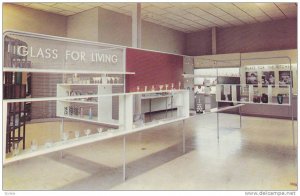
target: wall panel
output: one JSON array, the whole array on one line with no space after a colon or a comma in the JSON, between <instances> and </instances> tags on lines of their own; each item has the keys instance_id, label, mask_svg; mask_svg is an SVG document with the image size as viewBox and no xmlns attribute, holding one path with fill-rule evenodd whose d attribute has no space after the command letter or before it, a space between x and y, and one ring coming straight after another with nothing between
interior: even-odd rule
<instances>
[{"instance_id":1,"label":"wall panel","mask_svg":"<svg viewBox=\"0 0 300 196\"><path fill-rule=\"evenodd\" d=\"M293 19L287 20L281 20L269 22L253 24L235 27L221 29L217 29L217 52L218 54L239 52L243 53L248 52L254 52L276 50L293 49L297 48L297 20Z\"/></svg>"},{"instance_id":2,"label":"wall panel","mask_svg":"<svg viewBox=\"0 0 300 196\"><path fill-rule=\"evenodd\" d=\"M158 89L157 85L163 85L167 83L170 87L171 83L174 83L176 89L178 88L178 84L180 80L183 88L183 79L182 75L183 71L183 57L178 55L174 55L147 51L135 49L126 49L126 71L131 72L135 72L135 75L130 75L126 76L126 92L135 91L138 85L142 91L146 85L150 91L152 85L155 85L157 91Z\"/></svg>"}]
</instances>

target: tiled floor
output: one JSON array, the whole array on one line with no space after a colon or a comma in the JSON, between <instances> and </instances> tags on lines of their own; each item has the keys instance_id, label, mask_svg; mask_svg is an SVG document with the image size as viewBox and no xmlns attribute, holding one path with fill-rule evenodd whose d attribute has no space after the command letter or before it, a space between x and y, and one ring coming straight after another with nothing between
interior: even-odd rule
<instances>
[{"instance_id":1,"label":"tiled floor","mask_svg":"<svg viewBox=\"0 0 300 196\"><path fill-rule=\"evenodd\" d=\"M297 190L296 186L289 183L297 183L297 175L296 152L293 148L291 121L285 120L250 117L243 117L241 130L239 126L239 115L220 114L220 141L217 141L216 114L208 114L189 119L185 122L186 142L186 153L182 154L182 137L181 122L159 127L139 133L128 135L126 139L127 180L123 183L122 176L122 137L78 147L64 151L64 158L60 158L60 153L54 153L21 161L3 167L3 190ZM59 123L52 122L43 124L28 126L28 138L37 133L41 133L44 139L55 127L59 127ZM72 130L88 126L82 123L67 123L66 128ZM39 128L43 125L43 130Z\"/></svg>"}]
</instances>

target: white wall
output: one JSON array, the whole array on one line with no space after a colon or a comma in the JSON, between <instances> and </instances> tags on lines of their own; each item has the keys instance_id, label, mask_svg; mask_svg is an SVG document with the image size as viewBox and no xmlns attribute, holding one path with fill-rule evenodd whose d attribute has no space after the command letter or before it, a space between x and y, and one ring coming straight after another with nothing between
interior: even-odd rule
<instances>
[{"instance_id":1,"label":"white wall","mask_svg":"<svg viewBox=\"0 0 300 196\"><path fill-rule=\"evenodd\" d=\"M178 54L183 54L184 52L185 40L185 33L181 32L165 27L150 22L144 21L142 23L142 48L147 49L165 52L173 53Z\"/></svg>"},{"instance_id":2,"label":"white wall","mask_svg":"<svg viewBox=\"0 0 300 196\"><path fill-rule=\"evenodd\" d=\"M66 36L67 28L67 17L36 10L34 9L24 7L13 4L7 3L3 3L3 31L11 29L22 31L31 32L50 35L61 36Z\"/></svg>"},{"instance_id":3,"label":"white wall","mask_svg":"<svg viewBox=\"0 0 300 196\"><path fill-rule=\"evenodd\" d=\"M98 19L98 8L95 8L88 10L68 17L67 22L67 37L80 39L92 41L98 41L98 24L99 26Z\"/></svg>"},{"instance_id":4,"label":"white wall","mask_svg":"<svg viewBox=\"0 0 300 196\"><path fill-rule=\"evenodd\" d=\"M132 46L131 35L132 37L131 17L126 15L101 8L100 7L91 9L68 17L50 13L8 3L3 3L3 30L9 29L13 29L30 32L74 38L79 39L109 43L127 46ZM146 21L142 21L142 48L147 49L165 52L182 54L184 53L185 39L185 33L184 33Z\"/></svg>"},{"instance_id":5,"label":"white wall","mask_svg":"<svg viewBox=\"0 0 300 196\"><path fill-rule=\"evenodd\" d=\"M142 48L147 49L165 52L183 54L184 50L185 42L185 34L181 32L146 21L142 21ZM125 15L101 8L99 8L99 36L98 41L103 42L128 46L132 46L132 38L131 40L132 32L132 21L130 16Z\"/></svg>"},{"instance_id":6,"label":"white wall","mask_svg":"<svg viewBox=\"0 0 300 196\"><path fill-rule=\"evenodd\" d=\"M131 17L126 15L115 12L101 8L98 8L99 12L98 19L98 25L99 23L98 30L98 41L108 43L127 46L131 46L132 45L131 36Z\"/></svg>"}]
</instances>

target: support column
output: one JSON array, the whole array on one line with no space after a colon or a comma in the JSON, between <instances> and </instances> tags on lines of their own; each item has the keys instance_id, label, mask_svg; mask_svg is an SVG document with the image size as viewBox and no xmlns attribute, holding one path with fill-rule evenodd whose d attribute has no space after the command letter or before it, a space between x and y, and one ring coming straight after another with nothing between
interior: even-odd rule
<instances>
[{"instance_id":1,"label":"support column","mask_svg":"<svg viewBox=\"0 0 300 196\"><path fill-rule=\"evenodd\" d=\"M217 54L216 43L217 45L216 40L216 27L213 27L212 30L212 55Z\"/></svg>"},{"instance_id":2,"label":"support column","mask_svg":"<svg viewBox=\"0 0 300 196\"><path fill-rule=\"evenodd\" d=\"M132 14L132 47L141 48L141 3L135 3L137 4L133 7Z\"/></svg>"},{"instance_id":3,"label":"support column","mask_svg":"<svg viewBox=\"0 0 300 196\"><path fill-rule=\"evenodd\" d=\"M123 181L126 181L126 138L127 137L123 136Z\"/></svg>"},{"instance_id":4,"label":"support column","mask_svg":"<svg viewBox=\"0 0 300 196\"><path fill-rule=\"evenodd\" d=\"M132 13L132 47L139 48L141 48L141 3L135 3L137 4L133 6ZM137 95L135 96L134 107L134 118L137 119L141 117L141 95ZM141 89L143 89L142 86Z\"/></svg>"}]
</instances>

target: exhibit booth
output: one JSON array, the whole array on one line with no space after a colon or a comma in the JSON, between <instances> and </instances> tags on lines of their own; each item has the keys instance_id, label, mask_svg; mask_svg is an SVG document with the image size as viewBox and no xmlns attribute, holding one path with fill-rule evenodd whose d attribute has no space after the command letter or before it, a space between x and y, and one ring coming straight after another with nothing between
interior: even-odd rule
<instances>
[{"instance_id":1,"label":"exhibit booth","mask_svg":"<svg viewBox=\"0 0 300 196\"><path fill-rule=\"evenodd\" d=\"M229 112L240 116L240 128L242 128L242 116L246 115L262 117L282 118L292 120L297 119L297 50L288 50L252 53L202 56L186 56L159 52L95 42L24 32L7 31L4 35L3 96L3 162L6 164L54 152L59 152L63 154L63 150L74 147L117 137L123 137L123 179L126 180L126 135L143 131L170 123L182 121L182 149L185 153L185 143L184 120L211 113ZM219 140L219 122L217 130ZM291 140L295 145L294 136Z\"/></svg>"}]
</instances>

